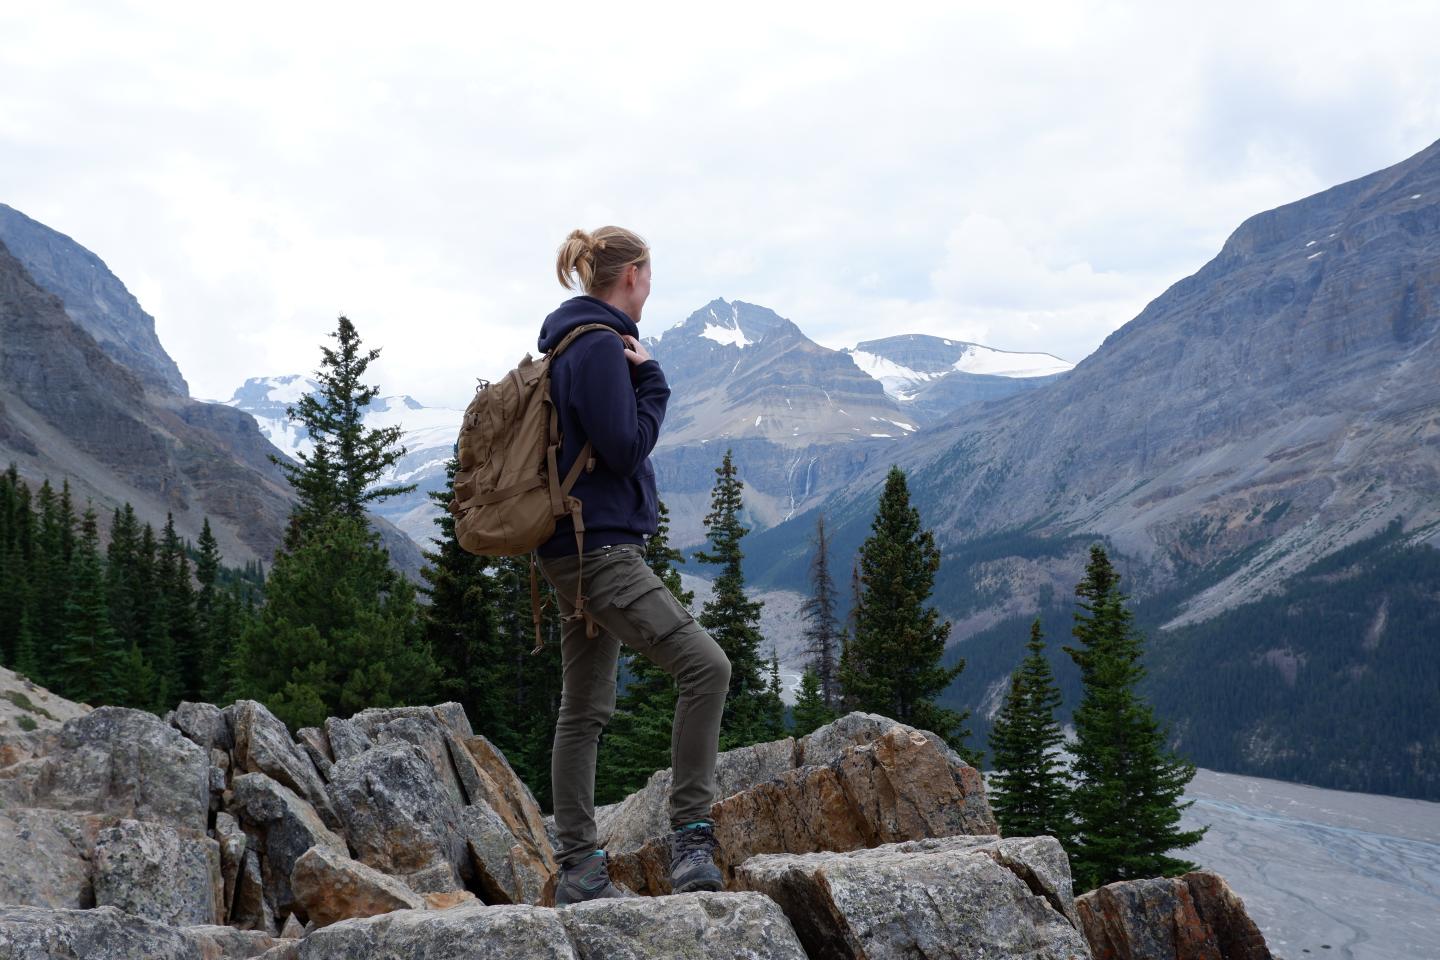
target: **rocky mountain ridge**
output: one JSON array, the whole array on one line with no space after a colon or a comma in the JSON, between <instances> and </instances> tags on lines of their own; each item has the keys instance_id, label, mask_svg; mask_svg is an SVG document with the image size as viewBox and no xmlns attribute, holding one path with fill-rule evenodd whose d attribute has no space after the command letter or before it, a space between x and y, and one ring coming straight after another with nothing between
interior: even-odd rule
<instances>
[{"instance_id":1,"label":"rocky mountain ridge","mask_svg":"<svg viewBox=\"0 0 1440 960\"><path fill-rule=\"evenodd\" d=\"M197 540L204 517L209 516L226 563L237 566L257 559L269 564L281 540L293 495L269 456L275 452L249 415L228 406L190 399L178 371L155 337L153 321L97 257L69 239L5 207L0 208L0 230L20 237L32 262L55 288L40 284L27 265L0 240L0 464L14 462L28 481L69 479L81 510L87 499L95 502L103 531L113 507L129 501L142 521L160 528L171 513L181 536ZM397 568L415 578L423 562L415 542L381 518L375 525Z\"/></svg>"},{"instance_id":2,"label":"rocky mountain ridge","mask_svg":"<svg viewBox=\"0 0 1440 960\"><path fill-rule=\"evenodd\" d=\"M1053 838L999 838L980 776L933 735L875 715L851 714L811 734L725 752L716 766L721 799L713 812L727 886L724 892L668 895L663 830L669 771L659 771L642 790L600 813L601 840L617 875L641 896L554 908L554 842L529 790L455 704L372 709L291 735L263 706L244 700L226 707L182 702L167 718L108 706L27 732L0 734L0 955L8 958L265 957L275 960L404 956L459 957L688 957L700 942L708 955L786 958L992 957L1075 958L1122 956L1260 960L1272 956L1241 903L1215 873L1122 883L1076 898L1063 851Z\"/></svg>"}]
</instances>

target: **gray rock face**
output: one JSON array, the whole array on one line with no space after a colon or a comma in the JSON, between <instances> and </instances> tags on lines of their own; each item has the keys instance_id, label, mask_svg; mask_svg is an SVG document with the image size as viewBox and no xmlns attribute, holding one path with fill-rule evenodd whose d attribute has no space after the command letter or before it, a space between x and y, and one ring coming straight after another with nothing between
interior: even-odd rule
<instances>
[{"instance_id":1,"label":"gray rock face","mask_svg":"<svg viewBox=\"0 0 1440 960\"><path fill-rule=\"evenodd\" d=\"M278 932L278 926L270 898L266 896L264 875L260 856L254 849L245 851L236 883L235 893L228 922L240 928L259 931L273 934Z\"/></svg>"},{"instance_id":2,"label":"gray rock face","mask_svg":"<svg viewBox=\"0 0 1440 960\"><path fill-rule=\"evenodd\" d=\"M237 772L262 772L309 802L329 828L338 828L339 822L321 777L309 755L292 740L285 725L257 701L241 700L226 709L234 735L234 764Z\"/></svg>"},{"instance_id":3,"label":"gray rock face","mask_svg":"<svg viewBox=\"0 0 1440 960\"><path fill-rule=\"evenodd\" d=\"M95 906L90 860L100 819L72 812L20 808L0 810L0 904L82 909Z\"/></svg>"},{"instance_id":4,"label":"gray rock face","mask_svg":"<svg viewBox=\"0 0 1440 960\"><path fill-rule=\"evenodd\" d=\"M138 373L147 384L180 397L188 397L188 387L174 361L168 356L156 336L154 320L97 256L68 237L0 203L0 238L40 285L61 298L70 317L96 340L100 347L117 362Z\"/></svg>"},{"instance_id":5,"label":"gray rock face","mask_svg":"<svg viewBox=\"0 0 1440 960\"><path fill-rule=\"evenodd\" d=\"M452 761L446 728L433 719L411 716L399 716L378 725L375 729L374 738L381 744L399 741L412 744L429 764L437 781L443 788L448 797L457 805L462 805L467 801L455 766Z\"/></svg>"},{"instance_id":6,"label":"gray rock face","mask_svg":"<svg viewBox=\"0 0 1440 960\"><path fill-rule=\"evenodd\" d=\"M846 853L766 854L752 857L736 868L736 885L765 894L779 903L811 957L877 960L906 957L963 958L986 956L1065 960L1091 957L1084 937L1045 895L1036 895L1020 877L988 855L982 847L1009 842L987 838L979 848L968 836L889 845ZM1015 850L1014 857L1028 857L1032 851Z\"/></svg>"},{"instance_id":7,"label":"gray rock face","mask_svg":"<svg viewBox=\"0 0 1440 960\"><path fill-rule=\"evenodd\" d=\"M357 724L350 720L331 717L325 721L324 730L334 761L341 761L357 755L373 747L373 741Z\"/></svg>"},{"instance_id":8,"label":"gray rock face","mask_svg":"<svg viewBox=\"0 0 1440 960\"><path fill-rule=\"evenodd\" d=\"M353 960L359 956L423 957L427 960L468 960L479 955L491 960L575 960L577 955L554 909L526 905L486 906L477 904L459 906L442 912L399 910L366 919L347 920L315 931L301 941L300 960Z\"/></svg>"},{"instance_id":9,"label":"gray rock face","mask_svg":"<svg viewBox=\"0 0 1440 960\"><path fill-rule=\"evenodd\" d=\"M209 752L185 738L181 733L148 712L115 707L103 707L64 724L57 751L44 759L47 773L40 783L36 798L36 806L111 814L170 824L200 832L206 830L210 790Z\"/></svg>"},{"instance_id":10,"label":"gray rock face","mask_svg":"<svg viewBox=\"0 0 1440 960\"><path fill-rule=\"evenodd\" d=\"M463 887L462 878L470 872L469 854L459 807L436 781L430 763L413 745L402 741L393 741L335 763L331 773L330 794L358 860L383 872L403 876L441 867L448 868L455 890Z\"/></svg>"},{"instance_id":11,"label":"gray rock face","mask_svg":"<svg viewBox=\"0 0 1440 960\"><path fill-rule=\"evenodd\" d=\"M223 901L227 920L235 902L238 881L248 843L248 839L234 816L223 811L217 813L214 834L220 848L221 868L223 883Z\"/></svg>"},{"instance_id":12,"label":"gray rock face","mask_svg":"<svg viewBox=\"0 0 1440 960\"><path fill-rule=\"evenodd\" d=\"M669 960L703 960L720 957L741 960L806 960L807 956L791 924L773 900L755 893L700 892L691 894L649 898L594 900L555 910L575 944L577 957L592 960L649 960L663 957Z\"/></svg>"},{"instance_id":13,"label":"gray rock face","mask_svg":"<svg viewBox=\"0 0 1440 960\"><path fill-rule=\"evenodd\" d=\"M219 924L223 918L222 904L223 894L219 843L202 835L186 834L162 824L123 820L99 833L94 848L94 888L96 905L117 907L125 912L173 926Z\"/></svg>"},{"instance_id":14,"label":"gray rock face","mask_svg":"<svg viewBox=\"0 0 1440 960\"><path fill-rule=\"evenodd\" d=\"M220 708L212 704L182 701L166 719L189 739L206 750L217 749L228 751L233 747L233 739L228 718Z\"/></svg>"},{"instance_id":15,"label":"gray rock face","mask_svg":"<svg viewBox=\"0 0 1440 960\"><path fill-rule=\"evenodd\" d=\"M322 778L328 780L329 772L334 760L327 737L322 729L316 728L302 728L296 731L296 741L306 752L314 763Z\"/></svg>"},{"instance_id":16,"label":"gray rock face","mask_svg":"<svg viewBox=\"0 0 1440 960\"><path fill-rule=\"evenodd\" d=\"M448 729L456 736L463 739L475 735L468 718L460 704L452 702L431 706L411 706L368 708L354 715L350 720L372 739L376 739L379 729L390 722L400 718L414 718L424 722L432 722Z\"/></svg>"},{"instance_id":17,"label":"gray rock face","mask_svg":"<svg viewBox=\"0 0 1440 960\"><path fill-rule=\"evenodd\" d=\"M533 796L498 749L483 737L460 738L449 736L449 750L470 805L463 809L462 817L478 883L489 903L539 903L547 880L557 871L553 844Z\"/></svg>"},{"instance_id":18,"label":"gray rock face","mask_svg":"<svg viewBox=\"0 0 1440 960\"><path fill-rule=\"evenodd\" d=\"M206 956L202 944L181 930L127 914L114 907L105 906L89 910L54 910L38 907L0 907L0 955L7 960L68 960L74 958L88 960L191 960Z\"/></svg>"},{"instance_id":19,"label":"gray rock face","mask_svg":"<svg viewBox=\"0 0 1440 960\"><path fill-rule=\"evenodd\" d=\"M802 960L806 956L790 924L772 901L750 893L698 893L674 897L602 900L556 909L521 905L489 906L465 904L440 912L398 911L367 919L347 920L313 932L301 942L301 960L325 960L363 956L424 957L428 960L456 960L478 956L496 960L542 958L558 960L682 960L721 957L748 960Z\"/></svg>"},{"instance_id":20,"label":"gray rock face","mask_svg":"<svg viewBox=\"0 0 1440 960\"><path fill-rule=\"evenodd\" d=\"M251 850L263 858L263 882L267 901L276 916L304 909L296 900L290 883L291 874L299 857L313 846L320 845L344 854L348 852L345 841L326 828L312 808L289 789L259 772L236 777L231 808L246 830Z\"/></svg>"}]
</instances>

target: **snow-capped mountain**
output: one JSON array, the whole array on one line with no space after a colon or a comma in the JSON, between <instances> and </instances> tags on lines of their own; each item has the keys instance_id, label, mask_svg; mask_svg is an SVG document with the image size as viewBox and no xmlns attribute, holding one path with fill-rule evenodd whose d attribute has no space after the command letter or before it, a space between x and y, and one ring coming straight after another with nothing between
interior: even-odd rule
<instances>
[{"instance_id":1,"label":"snow-capped mountain","mask_svg":"<svg viewBox=\"0 0 1440 960\"><path fill-rule=\"evenodd\" d=\"M1005 351L970 342L925 335L902 335L863 342L845 351L860 369L881 383L886 393L922 424L945 418L966 403L982 400L993 400L1044 385L1073 368L1074 364L1047 353Z\"/></svg>"},{"instance_id":2,"label":"snow-capped mountain","mask_svg":"<svg viewBox=\"0 0 1440 960\"><path fill-rule=\"evenodd\" d=\"M374 512L393 523L419 544L425 545L434 532L435 508L426 493L446 486L445 463L451 457L463 410L425 406L407 395L376 398L366 409L363 422L372 429L401 426L407 453L381 481L386 484L417 484L415 491L376 504ZM286 410L303 396L319 389L318 382L300 375L249 378L225 404L249 412L259 424L262 434L283 453L292 458L300 451L309 452L313 445L302 426L289 420Z\"/></svg>"}]
</instances>

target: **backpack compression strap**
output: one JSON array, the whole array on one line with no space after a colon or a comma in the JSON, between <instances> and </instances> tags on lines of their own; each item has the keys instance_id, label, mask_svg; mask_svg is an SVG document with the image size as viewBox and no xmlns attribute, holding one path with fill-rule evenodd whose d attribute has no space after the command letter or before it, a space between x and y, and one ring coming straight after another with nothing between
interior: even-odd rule
<instances>
[{"instance_id":1,"label":"backpack compression strap","mask_svg":"<svg viewBox=\"0 0 1440 960\"><path fill-rule=\"evenodd\" d=\"M552 513L556 517L569 513L572 519L577 549L577 578L573 612L561 619L568 621L584 619L587 638L592 639L598 636L599 627L587 607L583 587L584 527L581 502L569 496L582 471L593 471L595 464L592 445L588 440L563 480L558 482L558 453L561 440L558 424L558 412L549 397L549 372L547 364L544 388L545 403L550 407L547 459L547 473ZM532 615L537 643L530 654L538 654L544 647L542 631L543 606L540 600L535 568L535 556L531 554L531 585ZM551 362L578 337L593 330L607 330L624 340L622 334L605 324L596 323L582 325L569 332L547 356Z\"/></svg>"}]
</instances>

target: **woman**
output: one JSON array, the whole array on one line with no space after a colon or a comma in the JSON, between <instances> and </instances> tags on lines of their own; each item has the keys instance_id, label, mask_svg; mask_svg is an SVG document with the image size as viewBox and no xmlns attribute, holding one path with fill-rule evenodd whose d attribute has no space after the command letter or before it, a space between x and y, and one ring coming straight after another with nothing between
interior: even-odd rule
<instances>
[{"instance_id":1,"label":"woman","mask_svg":"<svg viewBox=\"0 0 1440 960\"><path fill-rule=\"evenodd\" d=\"M608 225L590 233L575 229L558 251L557 277L566 289L584 289L545 318L537 346L547 353L578 326L599 323L611 329L584 332L551 362L550 388L562 435L558 472L565 476L588 440L593 447L594 468L580 474L571 494L583 503L584 551L582 563L570 517L561 518L553 537L538 550L541 573L554 588L562 613L563 689L553 748L552 789L561 873L556 890L556 904L626 895L609 880L604 850L598 849L594 816L594 783L598 739L615 706L618 655L621 643L642 654L677 679L679 692L672 732L673 786L669 805L672 890L721 890L710 810L714 797L719 728L730 677L729 660L644 561L645 542L658 528L658 502L649 454L656 443L670 391L662 371L638 339L638 325L651 285L650 252L642 239L628 230ZM583 612L577 615L575 599L584 590Z\"/></svg>"}]
</instances>

